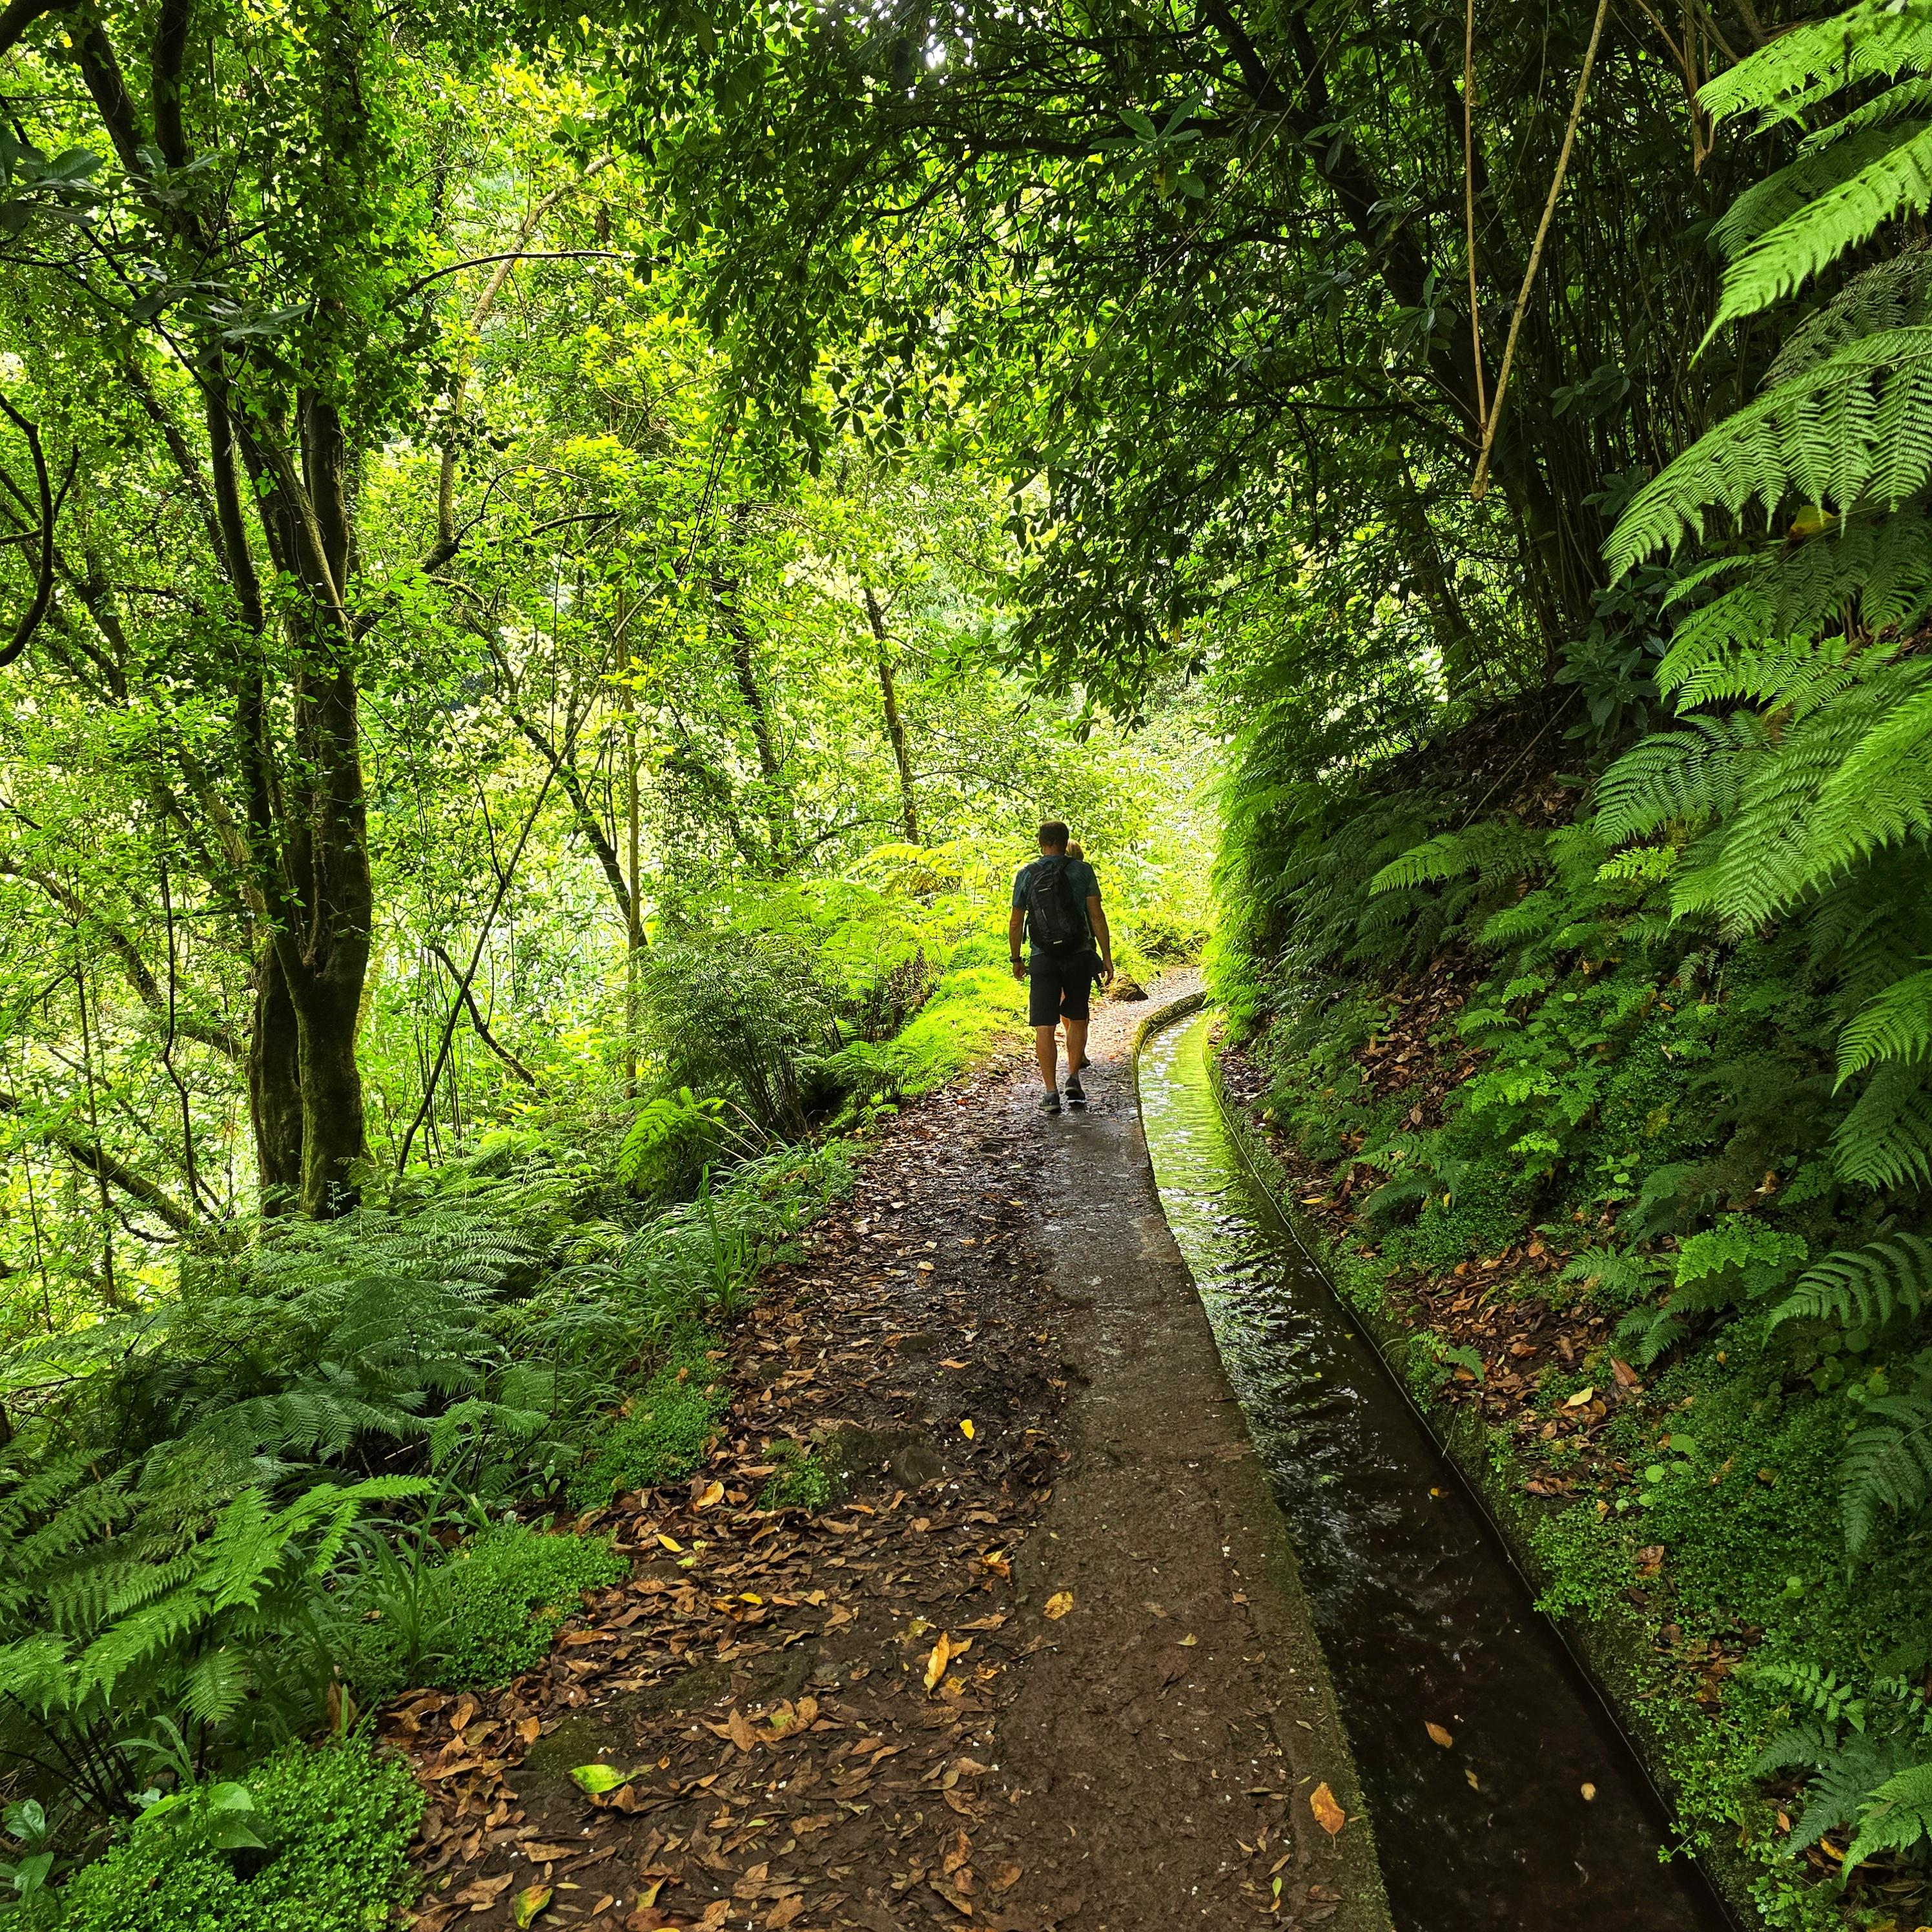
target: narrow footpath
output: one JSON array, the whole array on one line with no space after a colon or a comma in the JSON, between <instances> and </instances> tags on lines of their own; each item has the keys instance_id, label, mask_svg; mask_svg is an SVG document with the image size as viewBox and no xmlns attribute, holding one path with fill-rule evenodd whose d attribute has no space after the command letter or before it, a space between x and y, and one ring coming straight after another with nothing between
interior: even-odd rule
<instances>
[{"instance_id":1,"label":"narrow footpath","mask_svg":"<svg viewBox=\"0 0 1932 1932\"><path fill-rule=\"evenodd\" d=\"M452 1926L892 1932L973 1925L1018 1932L1162 1932L1176 1924L1305 1926L1384 1932L1388 1921L1354 1773L1283 1532L1190 1279L1162 1217L1138 1126L1130 1054L1136 1022L1174 987L1096 1018L1087 1112L1042 1117L1030 1068L1007 1064L908 1109L860 1168L856 1192L814 1228L804 1258L770 1274L719 1368L734 1391L728 1436L686 1490L646 1492L579 1524L633 1556L632 1579L589 1598L544 1666L496 1694L416 1694L384 1714L383 1735L410 1751L432 1799L417 1852L430 1883L418 1932ZM841 1479L842 1499L817 1511L756 1508L784 1440L810 1445Z\"/></svg>"}]
</instances>

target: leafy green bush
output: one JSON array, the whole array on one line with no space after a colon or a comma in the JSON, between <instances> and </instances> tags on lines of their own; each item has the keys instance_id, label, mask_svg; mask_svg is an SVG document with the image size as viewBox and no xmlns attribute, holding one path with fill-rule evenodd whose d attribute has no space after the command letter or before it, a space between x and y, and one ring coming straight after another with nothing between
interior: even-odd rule
<instances>
[{"instance_id":1,"label":"leafy green bush","mask_svg":"<svg viewBox=\"0 0 1932 1932\"><path fill-rule=\"evenodd\" d=\"M376 1754L365 1738L324 1748L287 1747L258 1766L244 1780L254 1806L249 1818L267 1852L218 1850L205 1826L205 1792L169 1818L138 1822L52 1896L38 1894L16 1916L24 1932L377 1932L418 1889L406 1851L424 1804L420 1789L404 1760Z\"/></svg>"},{"instance_id":2,"label":"leafy green bush","mask_svg":"<svg viewBox=\"0 0 1932 1932\"><path fill-rule=\"evenodd\" d=\"M621 1580L628 1568L606 1538L543 1532L514 1522L485 1529L439 1562L432 1556L419 1570L375 1571L347 1589L343 1618L350 1630L344 1672L364 1703L378 1703L413 1683L452 1688L500 1684L540 1661L581 1593Z\"/></svg>"}]
</instances>

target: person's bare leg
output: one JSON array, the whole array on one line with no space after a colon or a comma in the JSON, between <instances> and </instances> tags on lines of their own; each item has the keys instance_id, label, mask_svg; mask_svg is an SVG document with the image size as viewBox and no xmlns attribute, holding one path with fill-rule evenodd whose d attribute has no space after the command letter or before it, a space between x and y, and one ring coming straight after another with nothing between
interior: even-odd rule
<instances>
[{"instance_id":1,"label":"person's bare leg","mask_svg":"<svg viewBox=\"0 0 1932 1932\"><path fill-rule=\"evenodd\" d=\"M1058 1092L1056 1028L1053 1024L1035 1027L1036 1060L1046 1091Z\"/></svg>"},{"instance_id":2,"label":"person's bare leg","mask_svg":"<svg viewBox=\"0 0 1932 1932\"><path fill-rule=\"evenodd\" d=\"M1067 1038L1067 1060L1070 1073L1077 1076L1088 1064L1086 1044L1089 1022L1069 1018L1064 1021Z\"/></svg>"}]
</instances>

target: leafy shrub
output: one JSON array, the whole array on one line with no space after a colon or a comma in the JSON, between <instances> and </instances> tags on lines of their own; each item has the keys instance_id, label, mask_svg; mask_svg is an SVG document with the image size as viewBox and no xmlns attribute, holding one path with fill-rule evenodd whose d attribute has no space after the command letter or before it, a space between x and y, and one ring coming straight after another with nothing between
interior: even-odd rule
<instances>
[{"instance_id":1,"label":"leafy shrub","mask_svg":"<svg viewBox=\"0 0 1932 1932\"><path fill-rule=\"evenodd\" d=\"M26 1932L376 1932L415 1897L418 1883L405 1854L424 1803L419 1786L403 1760L377 1754L366 1738L354 1738L325 1748L290 1746L268 1758L247 1776L251 1820L267 1853L218 1850L204 1826L205 1793L170 1819L138 1822L52 1897L40 1894L26 1903L14 1922Z\"/></svg>"},{"instance_id":2,"label":"leafy shrub","mask_svg":"<svg viewBox=\"0 0 1932 1932\"><path fill-rule=\"evenodd\" d=\"M605 1538L544 1532L512 1522L486 1528L439 1562L434 1543L420 1568L388 1567L366 1574L345 1588L341 1618L348 1629L344 1671L364 1704L374 1705L414 1683L448 1688L500 1684L540 1661L580 1592L620 1580L628 1568Z\"/></svg>"},{"instance_id":3,"label":"leafy shrub","mask_svg":"<svg viewBox=\"0 0 1932 1932\"><path fill-rule=\"evenodd\" d=\"M819 982L803 950L773 938L761 942L731 934L670 940L656 949L643 976L642 992L647 1037L669 1094L681 1089L730 1101L762 1135L789 1139L802 1136L807 1124L804 1100L807 1064L838 1046L831 996Z\"/></svg>"},{"instance_id":4,"label":"leafy shrub","mask_svg":"<svg viewBox=\"0 0 1932 1932\"><path fill-rule=\"evenodd\" d=\"M628 1573L628 1565L605 1538L543 1533L514 1522L488 1531L455 1552L441 1574L450 1610L446 1655L434 1681L446 1686L499 1684L533 1666L548 1653L558 1628L578 1607L580 1593L616 1582Z\"/></svg>"}]
</instances>

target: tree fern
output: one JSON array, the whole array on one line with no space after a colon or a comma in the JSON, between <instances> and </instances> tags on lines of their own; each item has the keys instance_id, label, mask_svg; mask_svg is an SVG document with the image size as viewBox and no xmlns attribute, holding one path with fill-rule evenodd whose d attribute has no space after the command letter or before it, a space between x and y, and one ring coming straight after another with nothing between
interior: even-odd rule
<instances>
[{"instance_id":1,"label":"tree fern","mask_svg":"<svg viewBox=\"0 0 1932 1932\"><path fill-rule=\"evenodd\" d=\"M1829 190L1841 187L1871 164L1890 154L1902 142L1924 131L1926 121L1904 128L1894 124L1904 114L1891 116L1861 111L1862 119L1850 116L1825 132L1832 138L1804 142L1796 160L1742 193L1711 229L1712 244L1732 260L1784 226L1789 220ZM1902 90L1892 90L1889 98L1904 93L1916 99L1924 92L1924 83L1914 81Z\"/></svg>"},{"instance_id":2,"label":"tree fern","mask_svg":"<svg viewBox=\"0 0 1932 1932\"><path fill-rule=\"evenodd\" d=\"M1891 507L1922 487L1932 474L1932 326L1907 326L1886 330L1850 342L1714 425L1636 495L1606 547L1611 571L1617 575L1655 549L1676 550L1688 536L1702 536L1708 509L1715 505L1734 518L1754 503L1770 519L1787 500L1814 504L1834 514L1850 513L1867 495Z\"/></svg>"},{"instance_id":3,"label":"tree fern","mask_svg":"<svg viewBox=\"0 0 1932 1932\"><path fill-rule=\"evenodd\" d=\"M1768 1319L1770 1328L1792 1319L1834 1319L1848 1328L1874 1330L1901 1313L1915 1316L1932 1300L1932 1240L1911 1234L1898 1234L1870 1243L1860 1249L1834 1252L1806 1270Z\"/></svg>"},{"instance_id":4,"label":"tree fern","mask_svg":"<svg viewBox=\"0 0 1932 1932\"><path fill-rule=\"evenodd\" d=\"M1858 81L1932 70L1932 10L1922 0L1901 5L1895 0L1858 0L1858 4L1829 17L1793 26L1704 85L1699 94L1700 105L1719 124L1746 112L1760 112L1768 122L1792 116Z\"/></svg>"},{"instance_id":5,"label":"tree fern","mask_svg":"<svg viewBox=\"0 0 1932 1932\"><path fill-rule=\"evenodd\" d=\"M1722 816L1736 802L1744 766L1742 756L1765 742L1764 728L1753 712L1742 712L1724 718L1692 717L1680 730L1652 734L1631 748L1605 774L1597 788L1594 827L1604 843L1612 845L1651 832L1674 820Z\"/></svg>"},{"instance_id":6,"label":"tree fern","mask_svg":"<svg viewBox=\"0 0 1932 1932\"><path fill-rule=\"evenodd\" d=\"M1881 331L1932 322L1932 249L1921 243L1854 276L1820 310L1799 323L1781 346L1768 374L1767 384L1774 387L1830 355L1848 342ZM1932 96L1932 81L1919 84Z\"/></svg>"},{"instance_id":7,"label":"tree fern","mask_svg":"<svg viewBox=\"0 0 1932 1932\"><path fill-rule=\"evenodd\" d=\"M1848 177L1816 194L1756 238L1729 266L1724 278L1718 308L1705 341L1729 322L1756 313L1793 292L1846 253L1868 242L1888 222L1904 214L1922 213L1932 202L1932 127L1922 123L1908 129L1863 129L1787 170L1828 179L1844 164L1862 164Z\"/></svg>"},{"instance_id":8,"label":"tree fern","mask_svg":"<svg viewBox=\"0 0 1932 1932\"><path fill-rule=\"evenodd\" d=\"M1932 970L1922 970L1898 979L1866 1004L1840 1035L1836 1078L1839 1085L1881 1059L1916 1061L1932 1055Z\"/></svg>"}]
</instances>

